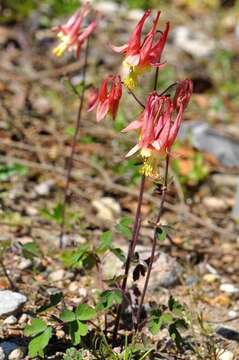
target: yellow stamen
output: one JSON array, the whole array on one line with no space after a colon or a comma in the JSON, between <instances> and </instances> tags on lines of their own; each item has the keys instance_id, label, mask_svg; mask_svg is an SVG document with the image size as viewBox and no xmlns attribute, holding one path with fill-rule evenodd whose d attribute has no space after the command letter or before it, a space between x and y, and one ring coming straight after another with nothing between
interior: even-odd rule
<instances>
[{"instance_id":1,"label":"yellow stamen","mask_svg":"<svg viewBox=\"0 0 239 360\"><path fill-rule=\"evenodd\" d=\"M67 36L61 33L59 33L58 36L59 37L61 42L60 43L58 46L53 49L53 53L54 55L59 57L60 56L65 52L69 44L69 36Z\"/></svg>"},{"instance_id":2,"label":"yellow stamen","mask_svg":"<svg viewBox=\"0 0 239 360\"><path fill-rule=\"evenodd\" d=\"M141 155L143 158L143 165L141 169L140 168L140 173L143 174L148 177L157 178L159 177L158 166L159 160L159 156L156 155L153 150L147 149L142 149L141 151Z\"/></svg>"}]
</instances>

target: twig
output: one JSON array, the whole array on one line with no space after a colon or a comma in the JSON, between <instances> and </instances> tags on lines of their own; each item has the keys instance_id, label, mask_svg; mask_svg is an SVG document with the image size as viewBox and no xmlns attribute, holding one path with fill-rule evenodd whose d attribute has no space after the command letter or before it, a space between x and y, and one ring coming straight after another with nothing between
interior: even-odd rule
<instances>
[{"instance_id":1,"label":"twig","mask_svg":"<svg viewBox=\"0 0 239 360\"><path fill-rule=\"evenodd\" d=\"M12 290L16 289L16 287L8 273L6 268L2 259L0 257L0 266L2 267L3 271L4 274L7 279Z\"/></svg>"},{"instance_id":2,"label":"twig","mask_svg":"<svg viewBox=\"0 0 239 360\"><path fill-rule=\"evenodd\" d=\"M72 142L71 152L68 165L67 172L66 184L64 192L64 196L62 208L62 217L60 233L59 240L59 245L61 249L63 246L63 240L65 229L66 206L67 205L68 197L68 192L70 183L71 173L73 166L73 160L78 136L80 125L82 113L84 101L85 89L85 85L86 75L88 60L89 45L89 41L88 39L85 52L85 56L83 68L82 92L81 93L78 113L77 116L76 125L74 134Z\"/></svg>"}]
</instances>

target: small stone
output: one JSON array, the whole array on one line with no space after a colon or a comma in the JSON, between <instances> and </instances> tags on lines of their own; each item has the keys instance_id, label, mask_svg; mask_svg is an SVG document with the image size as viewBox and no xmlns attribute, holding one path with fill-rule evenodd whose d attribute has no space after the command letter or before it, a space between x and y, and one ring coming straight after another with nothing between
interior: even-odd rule
<instances>
[{"instance_id":1,"label":"small stone","mask_svg":"<svg viewBox=\"0 0 239 360\"><path fill-rule=\"evenodd\" d=\"M78 294L83 298L87 296L87 289L85 288L81 288L83 287L79 288L78 293Z\"/></svg>"},{"instance_id":2,"label":"small stone","mask_svg":"<svg viewBox=\"0 0 239 360\"><path fill-rule=\"evenodd\" d=\"M49 280L53 282L61 281L64 278L65 272L63 269L58 269L60 270L57 270L53 272L49 275Z\"/></svg>"},{"instance_id":3,"label":"small stone","mask_svg":"<svg viewBox=\"0 0 239 360\"><path fill-rule=\"evenodd\" d=\"M207 282L208 283L213 283L218 280L219 276L215 274L209 273L207 275L206 273L203 277L203 280Z\"/></svg>"},{"instance_id":4,"label":"small stone","mask_svg":"<svg viewBox=\"0 0 239 360\"><path fill-rule=\"evenodd\" d=\"M0 291L0 316L13 314L19 310L25 303L27 300L26 296L25 296L20 293L15 292L8 290L4 290Z\"/></svg>"},{"instance_id":5,"label":"small stone","mask_svg":"<svg viewBox=\"0 0 239 360\"><path fill-rule=\"evenodd\" d=\"M117 13L118 13L119 9L120 9L119 5L112 1L95 1L94 4L94 8L98 11L103 13L107 15L111 15Z\"/></svg>"},{"instance_id":6,"label":"small stone","mask_svg":"<svg viewBox=\"0 0 239 360\"><path fill-rule=\"evenodd\" d=\"M127 16L129 20L137 22L141 19L144 13L143 10L139 9L131 9L131 10L127 12Z\"/></svg>"},{"instance_id":7,"label":"small stone","mask_svg":"<svg viewBox=\"0 0 239 360\"><path fill-rule=\"evenodd\" d=\"M79 283L77 282L71 282L68 288L69 291L73 292L77 291L79 287Z\"/></svg>"},{"instance_id":8,"label":"small stone","mask_svg":"<svg viewBox=\"0 0 239 360\"><path fill-rule=\"evenodd\" d=\"M8 357L9 354L13 351L18 348L18 345L16 343L9 341L2 341L4 342L0 342L0 355L2 352L5 356L5 358Z\"/></svg>"},{"instance_id":9,"label":"small stone","mask_svg":"<svg viewBox=\"0 0 239 360\"><path fill-rule=\"evenodd\" d=\"M11 315L5 319L3 323L3 324L12 325L16 324L18 320L17 319L15 316Z\"/></svg>"},{"instance_id":10,"label":"small stone","mask_svg":"<svg viewBox=\"0 0 239 360\"><path fill-rule=\"evenodd\" d=\"M228 340L231 340L239 342L239 332L236 330L228 327L222 326L217 326L215 330L217 335L219 335Z\"/></svg>"},{"instance_id":11,"label":"small stone","mask_svg":"<svg viewBox=\"0 0 239 360\"><path fill-rule=\"evenodd\" d=\"M4 350L0 347L0 360L5 360L6 357L5 356Z\"/></svg>"},{"instance_id":12,"label":"small stone","mask_svg":"<svg viewBox=\"0 0 239 360\"><path fill-rule=\"evenodd\" d=\"M47 98L43 97L39 97L34 99L33 104L34 109L38 112L38 114L42 115L46 115L50 113L52 109L51 103L50 102Z\"/></svg>"},{"instance_id":13,"label":"small stone","mask_svg":"<svg viewBox=\"0 0 239 360\"><path fill-rule=\"evenodd\" d=\"M24 358L24 353L22 349L18 348L14 350L9 354L8 359L11 360L20 360Z\"/></svg>"},{"instance_id":14,"label":"small stone","mask_svg":"<svg viewBox=\"0 0 239 360\"><path fill-rule=\"evenodd\" d=\"M41 196L45 196L49 194L54 184L54 181L52 180L48 180L46 181L45 181L41 183L36 186L35 187L34 189L37 194Z\"/></svg>"},{"instance_id":15,"label":"small stone","mask_svg":"<svg viewBox=\"0 0 239 360\"><path fill-rule=\"evenodd\" d=\"M92 204L95 209L96 209L98 218L99 218L104 221L113 222L114 222L116 216L119 216L121 211L120 205L116 201L115 199L108 197L104 197L102 198L93 200Z\"/></svg>"},{"instance_id":16,"label":"small stone","mask_svg":"<svg viewBox=\"0 0 239 360\"><path fill-rule=\"evenodd\" d=\"M26 207L26 214L30 216L36 216L38 214L38 210L34 207L29 205Z\"/></svg>"},{"instance_id":17,"label":"small stone","mask_svg":"<svg viewBox=\"0 0 239 360\"><path fill-rule=\"evenodd\" d=\"M21 259L23 260L19 263L18 268L21 270L25 270L31 268L32 264L32 261L29 259Z\"/></svg>"},{"instance_id":18,"label":"small stone","mask_svg":"<svg viewBox=\"0 0 239 360\"><path fill-rule=\"evenodd\" d=\"M172 288L179 283L179 279L182 273L182 269L181 267L176 260L176 259L164 253L161 253L157 260L154 262L152 271L151 276L151 283L150 285L151 291L155 291L161 287L166 288Z\"/></svg>"},{"instance_id":19,"label":"small stone","mask_svg":"<svg viewBox=\"0 0 239 360\"><path fill-rule=\"evenodd\" d=\"M185 26L177 26L173 32L174 39L175 45L179 48L192 55L199 58L203 58L207 57L211 55L215 48L215 43L213 39L211 39L205 34L201 31L195 31Z\"/></svg>"},{"instance_id":20,"label":"small stone","mask_svg":"<svg viewBox=\"0 0 239 360\"><path fill-rule=\"evenodd\" d=\"M239 292L239 289L232 284L226 283L222 284L221 283L220 290L227 293L234 294Z\"/></svg>"},{"instance_id":21,"label":"small stone","mask_svg":"<svg viewBox=\"0 0 239 360\"><path fill-rule=\"evenodd\" d=\"M224 200L219 198L213 197L205 197L202 202L208 209L218 211L224 211L228 209L228 203Z\"/></svg>"},{"instance_id":22,"label":"small stone","mask_svg":"<svg viewBox=\"0 0 239 360\"><path fill-rule=\"evenodd\" d=\"M29 316L28 314L24 313L23 313L19 319L18 322L20 325L25 324L28 322Z\"/></svg>"},{"instance_id":23,"label":"small stone","mask_svg":"<svg viewBox=\"0 0 239 360\"><path fill-rule=\"evenodd\" d=\"M234 358L234 356L232 352L228 350L223 350L219 353L218 358L218 360L233 360Z\"/></svg>"}]
</instances>

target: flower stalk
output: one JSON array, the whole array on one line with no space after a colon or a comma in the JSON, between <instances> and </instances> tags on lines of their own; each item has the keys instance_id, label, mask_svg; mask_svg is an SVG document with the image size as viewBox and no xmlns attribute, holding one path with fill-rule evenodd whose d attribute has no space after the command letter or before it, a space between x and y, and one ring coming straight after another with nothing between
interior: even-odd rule
<instances>
[{"instance_id":1,"label":"flower stalk","mask_svg":"<svg viewBox=\"0 0 239 360\"><path fill-rule=\"evenodd\" d=\"M168 153L166 159L165 171L164 180L164 184L162 190L162 195L158 213L155 224L154 234L151 252L148 268L142 293L139 305L136 318L137 320L136 326L136 330L139 328L140 324L140 318L145 297L147 291L151 273L153 265L155 254L156 247L157 243L157 236L158 230L160 227L160 223L162 215L164 208L164 203L166 198L168 182L168 176L169 164L170 156Z\"/></svg>"},{"instance_id":2,"label":"flower stalk","mask_svg":"<svg viewBox=\"0 0 239 360\"><path fill-rule=\"evenodd\" d=\"M65 227L66 215L66 208L69 197L69 191L71 175L72 170L73 166L73 161L79 132L82 115L83 105L84 105L85 91L86 78L88 62L89 48L89 39L87 39L84 60L82 78L82 91L79 100L79 106L76 121L75 129L72 141L71 150L71 151L68 164L66 176L66 183L63 196L62 213L59 241L59 247L62 248L64 244Z\"/></svg>"}]
</instances>

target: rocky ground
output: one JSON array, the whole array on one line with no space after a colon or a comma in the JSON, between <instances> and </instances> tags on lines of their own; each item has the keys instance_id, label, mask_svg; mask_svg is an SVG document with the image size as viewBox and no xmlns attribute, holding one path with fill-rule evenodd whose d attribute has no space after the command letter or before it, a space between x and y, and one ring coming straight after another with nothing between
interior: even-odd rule
<instances>
[{"instance_id":1,"label":"rocky ground","mask_svg":"<svg viewBox=\"0 0 239 360\"><path fill-rule=\"evenodd\" d=\"M163 224L172 227L171 238L160 244L151 279L148 300L165 304L170 294L188 307L192 320L187 336L193 338L203 359L211 359L209 344L213 342L218 350L218 360L239 359L238 345L239 339L239 269L238 265L239 245L239 200L235 193L238 187L239 149L238 105L239 101L238 65L239 49L239 14L234 7L215 9L202 6L196 9L185 6L176 1L162 9L162 24L168 19L173 25L165 56L168 64L159 81L163 89L174 80L188 77L193 79L195 91L176 149L170 175L172 179L163 217ZM58 212L65 184L65 168L69 158L72 132L79 101L68 84L69 78L76 86L81 80L80 69L82 65L69 55L57 61L52 54L54 38L46 23L44 9L19 23L0 26L0 202L1 225L0 244L1 249L0 292L0 359L27 359L26 350L27 343L22 331L38 307L45 303L49 296L59 290L64 292L66 304L75 305L92 295L99 286L96 274L65 269L59 255L58 242L60 229ZM114 224L123 216L133 217L136 209L139 178L136 160L125 160L124 156L134 139L118 132L137 114L130 96L124 95L124 104L114 124L109 120L97 125L93 114L84 113L71 182L71 199L67 214L67 232L64 238L65 246L72 247L90 241L96 244L102 231L114 228ZM117 45L124 43L130 30L141 15L141 10L128 10L113 3L97 2L97 8L104 14L97 40L92 41L90 67L87 81L99 85L101 79L110 72L121 71L120 58L107 48L109 38ZM153 191L154 186L149 179L143 206L143 226L138 251L146 257L150 250L151 224L159 200ZM157 340L161 345L160 351L164 359L201 359L191 354L176 354L168 344L167 334L163 332ZM112 276L112 269L118 274L122 265L111 255L104 259L104 278ZM37 256L25 256L23 246L33 242L37 245ZM114 243L127 250L127 240L116 234ZM142 99L152 80L149 75L147 86L140 86L139 95Z\"/></svg>"}]
</instances>

